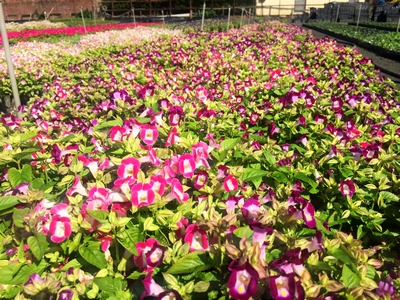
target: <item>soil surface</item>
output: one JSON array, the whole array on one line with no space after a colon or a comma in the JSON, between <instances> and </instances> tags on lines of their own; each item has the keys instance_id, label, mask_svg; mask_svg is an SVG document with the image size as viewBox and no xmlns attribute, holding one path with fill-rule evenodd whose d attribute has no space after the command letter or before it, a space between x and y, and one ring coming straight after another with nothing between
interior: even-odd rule
<instances>
[{"instance_id":1,"label":"soil surface","mask_svg":"<svg viewBox=\"0 0 400 300\"><path fill-rule=\"evenodd\" d=\"M395 83L398 89L400 89L400 62L385 58L381 56L377 53L372 52L360 47L356 46L359 52L364 56L369 58L381 72L382 76L389 78ZM332 39L336 39L339 42L343 42L344 44L348 43L348 42L337 39L315 30L312 30L313 35L318 39L328 37ZM311 29L305 28L307 31Z\"/></svg>"}]
</instances>

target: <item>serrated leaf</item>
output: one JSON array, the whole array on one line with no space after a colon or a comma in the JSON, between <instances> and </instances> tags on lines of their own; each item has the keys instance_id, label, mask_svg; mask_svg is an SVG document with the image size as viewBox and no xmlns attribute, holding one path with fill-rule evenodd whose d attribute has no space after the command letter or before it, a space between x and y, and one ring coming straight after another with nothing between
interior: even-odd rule
<instances>
[{"instance_id":1,"label":"serrated leaf","mask_svg":"<svg viewBox=\"0 0 400 300\"><path fill-rule=\"evenodd\" d=\"M297 179L301 180L303 182L308 183L311 187L316 188L318 185L318 183L310 178L305 174L301 172L294 174L294 178Z\"/></svg>"},{"instance_id":2,"label":"serrated leaf","mask_svg":"<svg viewBox=\"0 0 400 300\"><path fill-rule=\"evenodd\" d=\"M209 269L212 265L212 261L209 256L209 254L203 252L197 251L188 254L175 262L167 272L170 274L184 274L196 272L200 272Z\"/></svg>"},{"instance_id":3,"label":"serrated leaf","mask_svg":"<svg viewBox=\"0 0 400 300\"><path fill-rule=\"evenodd\" d=\"M251 230L249 226L244 226L246 227L240 227L234 230L233 234L240 239L244 237L246 237L250 241L253 234L253 230Z\"/></svg>"},{"instance_id":4,"label":"serrated leaf","mask_svg":"<svg viewBox=\"0 0 400 300\"><path fill-rule=\"evenodd\" d=\"M261 178L269 173L268 171L254 169L252 168L246 168L245 170L244 168L242 175L241 173L241 178L245 181L253 181Z\"/></svg>"},{"instance_id":5,"label":"serrated leaf","mask_svg":"<svg viewBox=\"0 0 400 300\"><path fill-rule=\"evenodd\" d=\"M116 120L112 120L104 122L93 127L93 130L98 131L105 129L112 128L110 127L117 126L121 126L123 125L123 121L120 119L114 119Z\"/></svg>"},{"instance_id":6,"label":"serrated leaf","mask_svg":"<svg viewBox=\"0 0 400 300\"><path fill-rule=\"evenodd\" d=\"M99 210L86 210L86 211L88 214L90 216L101 223L108 221L108 213L107 211Z\"/></svg>"},{"instance_id":7,"label":"serrated leaf","mask_svg":"<svg viewBox=\"0 0 400 300\"><path fill-rule=\"evenodd\" d=\"M100 290L113 293L122 290L126 287L126 282L121 279L123 278L114 278L110 276L105 276L107 277L97 277L93 280L95 284L99 286Z\"/></svg>"},{"instance_id":8,"label":"serrated leaf","mask_svg":"<svg viewBox=\"0 0 400 300\"><path fill-rule=\"evenodd\" d=\"M134 255L138 255L138 253L136 247L136 243L144 239L144 233L140 231L141 230L137 227L133 227L133 228L126 229L122 231L117 234L117 239L120 244L127 250Z\"/></svg>"},{"instance_id":9,"label":"serrated leaf","mask_svg":"<svg viewBox=\"0 0 400 300\"><path fill-rule=\"evenodd\" d=\"M347 289L348 288L359 286L361 279L360 273L359 275L357 271L354 271L347 266L347 264L346 263L343 267L342 272L342 281Z\"/></svg>"},{"instance_id":10,"label":"serrated leaf","mask_svg":"<svg viewBox=\"0 0 400 300\"><path fill-rule=\"evenodd\" d=\"M230 139L226 139L221 142L220 145L221 146L220 151L223 151L233 149L235 145L236 145L240 142L240 138L234 138Z\"/></svg>"},{"instance_id":11,"label":"serrated leaf","mask_svg":"<svg viewBox=\"0 0 400 300\"><path fill-rule=\"evenodd\" d=\"M10 208L14 206L19 203L18 197L14 196L1 196L0 199L0 211L3 210Z\"/></svg>"},{"instance_id":12,"label":"serrated leaf","mask_svg":"<svg viewBox=\"0 0 400 300\"><path fill-rule=\"evenodd\" d=\"M16 168L10 168L8 171L8 177L10 184L14 187L18 186L19 184L24 183L31 182L32 178L32 169L30 165L26 163L21 170L17 170Z\"/></svg>"},{"instance_id":13,"label":"serrated leaf","mask_svg":"<svg viewBox=\"0 0 400 300\"><path fill-rule=\"evenodd\" d=\"M288 182L288 178L285 174L281 172L276 171L272 173L271 176L273 178L280 183L286 183Z\"/></svg>"},{"instance_id":14,"label":"serrated leaf","mask_svg":"<svg viewBox=\"0 0 400 300\"><path fill-rule=\"evenodd\" d=\"M346 178L351 177L353 175L353 171L349 169L345 168L339 168L339 170L343 177Z\"/></svg>"},{"instance_id":15,"label":"serrated leaf","mask_svg":"<svg viewBox=\"0 0 400 300\"><path fill-rule=\"evenodd\" d=\"M265 157L267 161L270 165L275 166L276 162L275 158L274 157L270 152L266 151L263 152Z\"/></svg>"},{"instance_id":16,"label":"serrated leaf","mask_svg":"<svg viewBox=\"0 0 400 300\"><path fill-rule=\"evenodd\" d=\"M38 233L38 234L34 236L30 236L27 240L30 249L37 260L41 260L45 252L49 245L47 241L46 236L42 233Z\"/></svg>"},{"instance_id":17,"label":"serrated leaf","mask_svg":"<svg viewBox=\"0 0 400 300\"><path fill-rule=\"evenodd\" d=\"M383 198L383 200L391 201L392 202L397 202L399 201L399 197L396 195L390 192L385 191L381 191L379 194L379 196Z\"/></svg>"},{"instance_id":18,"label":"serrated leaf","mask_svg":"<svg viewBox=\"0 0 400 300\"><path fill-rule=\"evenodd\" d=\"M13 219L14 225L20 228L23 228L24 226L24 222L23 217L31 211L31 209L27 208L19 209L15 209L14 207L13 214Z\"/></svg>"},{"instance_id":19,"label":"serrated leaf","mask_svg":"<svg viewBox=\"0 0 400 300\"><path fill-rule=\"evenodd\" d=\"M83 244L79 247L79 252L80 254L87 262L100 269L106 268L107 266L107 262L105 258L104 251L103 253L100 249L100 242L94 241L90 241L89 243Z\"/></svg>"}]
</instances>

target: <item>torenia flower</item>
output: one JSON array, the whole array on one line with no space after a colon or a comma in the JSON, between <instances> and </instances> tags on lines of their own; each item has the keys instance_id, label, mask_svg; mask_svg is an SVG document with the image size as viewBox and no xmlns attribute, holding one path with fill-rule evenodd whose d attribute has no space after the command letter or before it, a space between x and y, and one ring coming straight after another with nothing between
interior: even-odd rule
<instances>
[{"instance_id":1,"label":"torenia flower","mask_svg":"<svg viewBox=\"0 0 400 300\"><path fill-rule=\"evenodd\" d=\"M206 231L200 228L196 225L194 224L190 224L186 229L186 234L184 240L185 243L190 243L190 251L192 252L200 250L200 251L204 251L208 250L209 244L209 242L207 236Z\"/></svg>"},{"instance_id":2,"label":"torenia flower","mask_svg":"<svg viewBox=\"0 0 400 300\"><path fill-rule=\"evenodd\" d=\"M256 270L247 262L242 264L238 261L234 261L229 265L229 269L231 272L228 282L229 294L232 298L241 300L245 300L249 299L256 294L257 290L257 283L259 276Z\"/></svg>"},{"instance_id":3,"label":"torenia flower","mask_svg":"<svg viewBox=\"0 0 400 300\"><path fill-rule=\"evenodd\" d=\"M180 125L181 120L184 115L183 109L179 106L174 106L169 109L169 118L170 126L175 126Z\"/></svg>"},{"instance_id":4,"label":"torenia flower","mask_svg":"<svg viewBox=\"0 0 400 300\"><path fill-rule=\"evenodd\" d=\"M166 198L170 201L174 199L177 199L178 202L185 202L189 199L189 195L188 194L184 192L183 186L179 180L175 178L174 177L171 181L171 193L168 194Z\"/></svg>"},{"instance_id":5,"label":"torenia flower","mask_svg":"<svg viewBox=\"0 0 400 300\"><path fill-rule=\"evenodd\" d=\"M305 222L306 225L310 228L315 228L316 226L316 221L314 216L315 210L313 206L309 201L305 201L303 205L302 212L303 218Z\"/></svg>"},{"instance_id":6,"label":"torenia flower","mask_svg":"<svg viewBox=\"0 0 400 300\"><path fill-rule=\"evenodd\" d=\"M138 256L134 256L134 261L135 265L143 271L150 271L162 263L164 256L165 251L165 247L161 246L158 240L153 238L149 238L144 242L140 242L136 243L136 247L138 252Z\"/></svg>"},{"instance_id":7,"label":"torenia flower","mask_svg":"<svg viewBox=\"0 0 400 300\"><path fill-rule=\"evenodd\" d=\"M152 184L150 183L138 183L133 186L131 190L132 194L132 204L138 208L151 205L154 201L155 197L155 193L153 189L152 188Z\"/></svg>"},{"instance_id":8,"label":"torenia flower","mask_svg":"<svg viewBox=\"0 0 400 300\"><path fill-rule=\"evenodd\" d=\"M355 186L352 180L347 180L340 182L340 186L339 189L343 196L347 196L352 197L355 192Z\"/></svg>"},{"instance_id":9,"label":"torenia flower","mask_svg":"<svg viewBox=\"0 0 400 300\"><path fill-rule=\"evenodd\" d=\"M224 180L224 181L223 185L226 192L230 192L235 191L238 189L238 182L236 178L232 175L228 175Z\"/></svg>"},{"instance_id":10,"label":"torenia flower","mask_svg":"<svg viewBox=\"0 0 400 300\"><path fill-rule=\"evenodd\" d=\"M294 300L295 298L299 300L305 300L304 290L302 286L301 287L301 282L296 282L294 273L286 275L276 276L270 277L269 286L271 295L274 299L279 300Z\"/></svg>"},{"instance_id":11,"label":"torenia flower","mask_svg":"<svg viewBox=\"0 0 400 300\"><path fill-rule=\"evenodd\" d=\"M120 179L136 179L138 172L140 168L140 161L135 158L131 157L122 160L121 164L118 168L117 173Z\"/></svg>"},{"instance_id":12,"label":"torenia flower","mask_svg":"<svg viewBox=\"0 0 400 300\"><path fill-rule=\"evenodd\" d=\"M189 154L185 154L179 157L179 171L183 176L187 178L191 178L194 174L196 167L195 161L193 155Z\"/></svg>"},{"instance_id":13,"label":"torenia flower","mask_svg":"<svg viewBox=\"0 0 400 300\"><path fill-rule=\"evenodd\" d=\"M208 180L209 176L207 172L208 171L202 170L196 176L194 180L194 186L196 189L200 189L204 187Z\"/></svg>"},{"instance_id":14,"label":"torenia flower","mask_svg":"<svg viewBox=\"0 0 400 300\"><path fill-rule=\"evenodd\" d=\"M155 126L147 125L142 125L140 133L140 137L145 144L148 145L153 145L157 139L158 137L158 131L156 127Z\"/></svg>"},{"instance_id":15,"label":"torenia flower","mask_svg":"<svg viewBox=\"0 0 400 300\"><path fill-rule=\"evenodd\" d=\"M49 232L51 241L55 242L56 243L61 243L71 235L71 226L70 219L65 217L61 217L57 215L54 215L50 223Z\"/></svg>"},{"instance_id":16,"label":"torenia flower","mask_svg":"<svg viewBox=\"0 0 400 300\"><path fill-rule=\"evenodd\" d=\"M200 101L205 102L208 100L208 92L206 88L201 86L196 89L196 96Z\"/></svg>"}]
</instances>

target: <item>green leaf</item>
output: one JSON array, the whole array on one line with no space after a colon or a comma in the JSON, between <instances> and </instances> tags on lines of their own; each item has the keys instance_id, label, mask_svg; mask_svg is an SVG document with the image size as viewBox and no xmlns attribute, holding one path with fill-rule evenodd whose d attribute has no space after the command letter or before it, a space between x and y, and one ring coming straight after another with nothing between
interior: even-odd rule
<instances>
[{"instance_id":1,"label":"green leaf","mask_svg":"<svg viewBox=\"0 0 400 300\"><path fill-rule=\"evenodd\" d=\"M20 171L15 168L10 168L8 171L8 176L10 183L13 187L15 187L22 183L31 182L32 178L32 169L30 165L26 163Z\"/></svg>"},{"instance_id":2,"label":"green leaf","mask_svg":"<svg viewBox=\"0 0 400 300\"><path fill-rule=\"evenodd\" d=\"M122 290L126 287L126 282L121 279L123 278L114 278L110 276L105 276L107 277L98 277L94 278L94 283L98 285L100 289L100 290L113 293Z\"/></svg>"},{"instance_id":3,"label":"green leaf","mask_svg":"<svg viewBox=\"0 0 400 300\"><path fill-rule=\"evenodd\" d=\"M356 271L354 271L345 264L343 267L342 272L342 281L345 286L345 287L349 288L358 286L360 284L361 278L360 274Z\"/></svg>"},{"instance_id":4,"label":"green leaf","mask_svg":"<svg viewBox=\"0 0 400 300\"><path fill-rule=\"evenodd\" d=\"M65 271L72 267L73 268L81 268L82 266L82 264L76 259L74 259L70 261L61 269L61 271Z\"/></svg>"},{"instance_id":5,"label":"green leaf","mask_svg":"<svg viewBox=\"0 0 400 300\"><path fill-rule=\"evenodd\" d=\"M1 196L0 199L0 211L3 210L10 208L14 206L19 203L18 197L14 196Z\"/></svg>"},{"instance_id":6,"label":"green leaf","mask_svg":"<svg viewBox=\"0 0 400 300\"><path fill-rule=\"evenodd\" d=\"M98 131L105 129L112 128L110 127L117 126L121 126L123 125L123 121L120 119L117 119L113 120L107 121L97 125L98 126L93 127L93 130Z\"/></svg>"},{"instance_id":7,"label":"green leaf","mask_svg":"<svg viewBox=\"0 0 400 300\"><path fill-rule=\"evenodd\" d=\"M297 179L301 180L303 182L308 183L311 187L316 188L318 185L316 181L314 180L313 180L303 173L301 172L294 174L294 178Z\"/></svg>"},{"instance_id":8,"label":"green leaf","mask_svg":"<svg viewBox=\"0 0 400 300\"><path fill-rule=\"evenodd\" d=\"M331 252L332 255L343 262L350 265L353 261L354 259L350 253L347 249L346 250L342 244L339 248Z\"/></svg>"},{"instance_id":9,"label":"green leaf","mask_svg":"<svg viewBox=\"0 0 400 300\"><path fill-rule=\"evenodd\" d=\"M240 239L244 237L246 237L250 241L253 234L253 230L251 230L249 226L244 226L246 227L240 227L234 230L233 234Z\"/></svg>"},{"instance_id":10,"label":"green leaf","mask_svg":"<svg viewBox=\"0 0 400 300\"><path fill-rule=\"evenodd\" d=\"M122 231L117 234L117 239L120 244L127 250L134 255L138 255L138 253L136 247L136 242L138 242L144 239L144 233L140 231L141 230L137 227L133 227L133 228L126 229Z\"/></svg>"},{"instance_id":11,"label":"green leaf","mask_svg":"<svg viewBox=\"0 0 400 300\"><path fill-rule=\"evenodd\" d=\"M35 236L30 236L27 241L30 248L30 249L37 260L41 260L45 252L49 245L47 241L46 237L43 233L39 233Z\"/></svg>"},{"instance_id":12,"label":"green leaf","mask_svg":"<svg viewBox=\"0 0 400 300\"><path fill-rule=\"evenodd\" d=\"M107 262L105 258L104 251L103 253L100 249L100 242L94 241L90 241L89 243L83 244L79 247L79 252L80 254L87 262L100 269L106 268L107 266Z\"/></svg>"},{"instance_id":13,"label":"green leaf","mask_svg":"<svg viewBox=\"0 0 400 300\"><path fill-rule=\"evenodd\" d=\"M148 273L143 272L135 271L133 272L126 278L136 280L140 278L145 276Z\"/></svg>"},{"instance_id":14,"label":"green leaf","mask_svg":"<svg viewBox=\"0 0 400 300\"><path fill-rule=\"evenodd\" d=\"M276 259L280 257L282 252L282 251L278 249L274 249L272 250L267 252L266 255L266 260L268 263L271 262Z\"/></svg>"},{"instance_id":15,"label":"green leaf","mask_svg":"<svg viewBox=\"0 0 400 300\"><path fill-rule=\"evenodd\" d=\"M240 142L240 138L234 138L230 139L226 139L221 142L220 145L221 146L220 151L228 150L233 149L235 145L236 145Z\"/></svg>"},{"instance_id":16,"label":"green leaf","mask_svg":"<svg viewBox=\"0 0 400 300\"><path fill-rule=\"evenodd\" d=\"M392 202L397 202L399 201L399 197L394 194L390 192L385 191L381 191L379 194L379 196L383 198L383 200L386 200Z\"/></svg>"},{"instance_id":17,"label":"green leaf","mask_svg":"<svg viewBox=\"0 0 400 300\"><path fill-rule=\"evenodd\" d=\"M353 175L353 171L349 169L345 168L339 168L339 170L343 177L346 178L351 177Z\"/></svg>"},{"instance_id":18,"label":"green leaf","mask_svg":"<svg viewBox=\"0 0 400 300\"><path fill-rule=\"evenodd\" d=\"M284 173L277 171L275 171L271 174L272 178L273 178L280 183L286 183L288 182L288 178Z\"/></svg>"},{"instance_id":19,"label":"green leaf","mask_svg":"<svg viewBox=\"0 0 400 300\"><path fill-rule=\"evenodd\" d=\"M261 178L269 173L268 171L254 169L252 168L245 168L242 173L241 178L245 181L253 181L258 179Z\"/></svg>"},{"instance_id":20,"label":"green leaf","mask_svg":"<svg viewBox=\"0 0 400 300\"><path fill-rule=\"evenodd\" d=\"M99 210L86 210L89 215L93 218L101 223L103 223L108 220L108 213L107 211Z\"/></svg>"},{"instance_id":21,"label":"green leaf","mask_svg":"<svg viewBox=\"0 0 400 300\"><path fill-rule=\"evenodd\" d=\"M212 262L210 258L208 253L205 253L200 251L196 251L188 254L175 262L167 272L171 274L183 274L196 272L200 272L211 268Z\"/></svg>"},{"instance_id":22,"label":"green leaf","mask_svg":"<svg viewBox=\"0 0 400 300\"><path fill-rule=\"evenodd\" d=\"M266 151L263 152L267 161L270 165L274 166L276 165L276 161L274 157L270 152Z\"/></svg>"}]
</instances>

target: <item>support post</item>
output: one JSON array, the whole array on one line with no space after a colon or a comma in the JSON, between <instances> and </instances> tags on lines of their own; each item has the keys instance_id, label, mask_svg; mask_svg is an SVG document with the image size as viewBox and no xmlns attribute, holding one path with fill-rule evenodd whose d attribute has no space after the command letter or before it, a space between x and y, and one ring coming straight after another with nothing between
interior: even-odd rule
<instances>
[{"instance_id":1,"label":"support post","mask_svg":"<svg viewBox=\"0 0 400 300\"><path fill-rule=\"evenodd\" d=\"M358 15L357 20L357 28L359 24L361 10L362 4L360 4L359 7Z\"/></svg>"},{"instance_id":2,"label":"support post","mask_svg":"<svg viewBox=\"0 0 400 300\"><path fill-rule=\"evenodd\" d=\"M2 4L2 0L0 0L0 28L4 51L10 79L12 90L15 106L17 113L17 117L21 119L21 113L18 109L21 104L15 75L14 70L9 44L5 23L3 9Z\"/></svg>"},{"instance_id":3,"label":"support post","mask_svg":"<svg viewBox=\"0 0 400 300\"><path fill-rule=\"evenodd\" d=\"M228 9L228 13L227 28L227 32L229 32L230 18L231 7L229 5Z\"/></svg>"},{"instance_id":4,"label":"support post","mask_svg":"<svg viewBox=\"0 0 400 300\"><path fill-rule=\"evenodd\" d=\"M240 27L242 27L243 19L244 12L244 8L242 6L241 18L240 23Z\"/></svg>"},{"instance_id":5,"label":"support post","mask_svg":"<svg viewBox=\"0 0 400 300\"><path fill-rule=\"evenodd\" d=\"M135 10L133 6L132 8L132 12L134 24L136 26L135 12Z\"/></svg>"},{"instance_id":6,"label":"support post","mask_svg":"<svg viewBox=\"0 0 400 300\"><path fill-rule=\"evenodd\" d=\"M397 27L396 32L399 32L400 24L400 15L399 18Z\"/></svg>"},{"instance_id":7,"label":"support post","mask_svg":"<svg viewBox=\"0 0 400 300\"><path fill-rule=\"evenodd\" d=\"M80 9L80 10L83 24L84 28L85 35L87 32L86 28L83 14L83 10L81 6Z\"/></svg>"},{"instance_id":8,"label":"support post","mask_svg":"<svg viewBox=\"0 0 400 300\"><path fill-rule=\"evenodd\" d=\"M340 5L338 4L337 12L335 20L335 22L338 22L339 13L340 9Z\"/></svg>"},{"instance_id":9,"label":"support post","mask_svg":"<svg viewBox=\"0 0 400 300\"><path fill-rule=\"evenodd\" d=\"M204 22L205 12L206 4L204 0L203 5L202 19L201 24L201 31L203 31L204 27Z\"/></svg>"}]
</instances>

